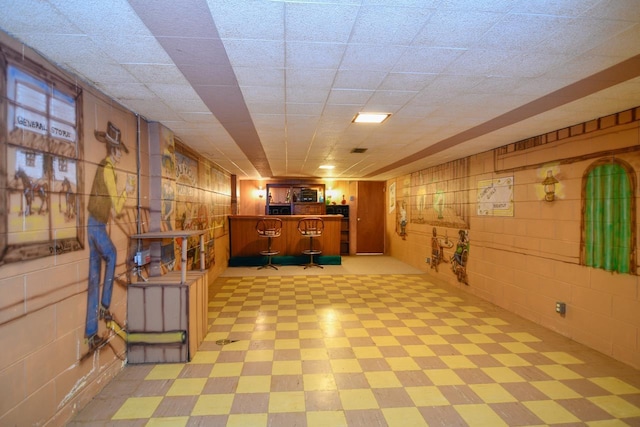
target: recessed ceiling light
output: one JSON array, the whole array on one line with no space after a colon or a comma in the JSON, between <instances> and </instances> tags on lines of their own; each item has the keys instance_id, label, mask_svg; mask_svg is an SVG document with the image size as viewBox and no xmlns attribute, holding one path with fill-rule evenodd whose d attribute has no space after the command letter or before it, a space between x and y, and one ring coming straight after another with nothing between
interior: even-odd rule
<instances>
[{"instance_id":1,"label":"recessed ceiling light","mask_svg":"<svg viewBox=\"0 0 640 427\"><path fill-rule=\"evenodd\" d=\"M377 123L377 124L381 123L389 117L390 117L391 113L358 113L351 122L356 123Z\"/></svg>"},{"instance_id":2,"label":"recessed ceiling light","mask_svg":"<svg viewBox=\"0 0 640 427\"><path fill-rule=\"evenodd\" d=\"M325 169L330 170L335 168L335 166L333 165L320 165L319 168L321 169Z\"/></svg>"}]
</instances>

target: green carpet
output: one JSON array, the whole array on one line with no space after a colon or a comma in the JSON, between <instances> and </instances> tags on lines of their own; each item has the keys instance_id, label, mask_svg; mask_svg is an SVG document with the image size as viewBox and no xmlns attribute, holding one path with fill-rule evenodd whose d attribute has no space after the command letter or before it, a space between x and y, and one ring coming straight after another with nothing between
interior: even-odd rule
<instances>
[{"instance_id":1,"label":"green carpet","mask_svg":"<svg viewBox=\"0 0 640 427\"><path fill-rule=\"evenodd\" d=\"M233 257L229 259L229 267L260 266L266 264L268 258L264 256L253 256L251 257ZM272 256L272 263L278 265L303 265L309 263L309 256L302 255L298 256ZM324 265L341 265L341 255L320 255L318 256L314 256L314 261L319 264Z\"/></svg>"}]
</instances>

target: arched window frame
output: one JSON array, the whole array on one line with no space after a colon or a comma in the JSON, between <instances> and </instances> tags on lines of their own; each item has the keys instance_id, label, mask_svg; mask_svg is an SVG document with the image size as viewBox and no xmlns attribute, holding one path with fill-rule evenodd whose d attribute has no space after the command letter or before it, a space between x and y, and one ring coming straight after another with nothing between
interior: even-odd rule
<instances>
[{"instance_id":1,"label":"arched window frame","mask_svg":"<svg viewBox=\"0 0 640 427\"><path fill-rule=\"evenodd\" d=\"M587 218L588 200L587 187L588 179L594 170L605 165L614 164L619 166L625 171L629 184L631 197L629 205L629 210L628 214L630 218L629 248L628 257L629 270L621 273L637 274L636 245L636 183L637 181L636 174L631 165L623 160L616 158L605 158L597 161L590 165L583 175L582 182L582 188L581 231L580 264L615 272L621 272L616 269L609 269L600 266L588 265L587 247L588 233Z\"/></svg>"}]
</instances>

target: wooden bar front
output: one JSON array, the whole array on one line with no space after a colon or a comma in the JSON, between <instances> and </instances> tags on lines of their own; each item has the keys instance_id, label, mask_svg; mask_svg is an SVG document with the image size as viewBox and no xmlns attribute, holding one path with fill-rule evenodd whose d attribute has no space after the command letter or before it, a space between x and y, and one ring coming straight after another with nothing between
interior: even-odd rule
<instances>
[{"instance_id":1,"label":"wooden bar front","mask_svg":"<svg viewBox=\"0 0 640 427\"><path fill-rule=\"evenodd\" d=\"M241 257L253 257L260 256L260 251L265 250L267 243L266 238L260 238L256 231L256 222L264 216L254 216L238 215L229 217L230 258ZM302 215L276 216L283 221L281 237L272 239L272 249L280 252L279 256L301 256L302 251L309 248L309 237L302 236L297 229L298 221L308 216ZM318 215L324 222L324 231L322 237L314 237L313 247L322 251L322 255L331 255L340 256L341 215Z\"/></svg>"}]
</instances>

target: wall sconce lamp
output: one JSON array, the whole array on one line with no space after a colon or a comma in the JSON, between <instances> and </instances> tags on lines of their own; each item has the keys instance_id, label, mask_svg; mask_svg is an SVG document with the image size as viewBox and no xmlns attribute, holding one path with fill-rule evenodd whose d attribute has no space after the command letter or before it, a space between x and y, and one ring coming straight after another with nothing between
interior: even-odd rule
<instances>
[{"instance_id":1,"label":"wall sconce lamp","mask_svg":"<svg viewBox=\"0 0 640 427\"><path fill-rule=\"evenodd\" d=\"M555 197L555 185L559 182L553 175L552 171L548 169L546 178L542 182L545 194L545 200L549 202L554 201Z\"/></svg>"}]
</instances>

